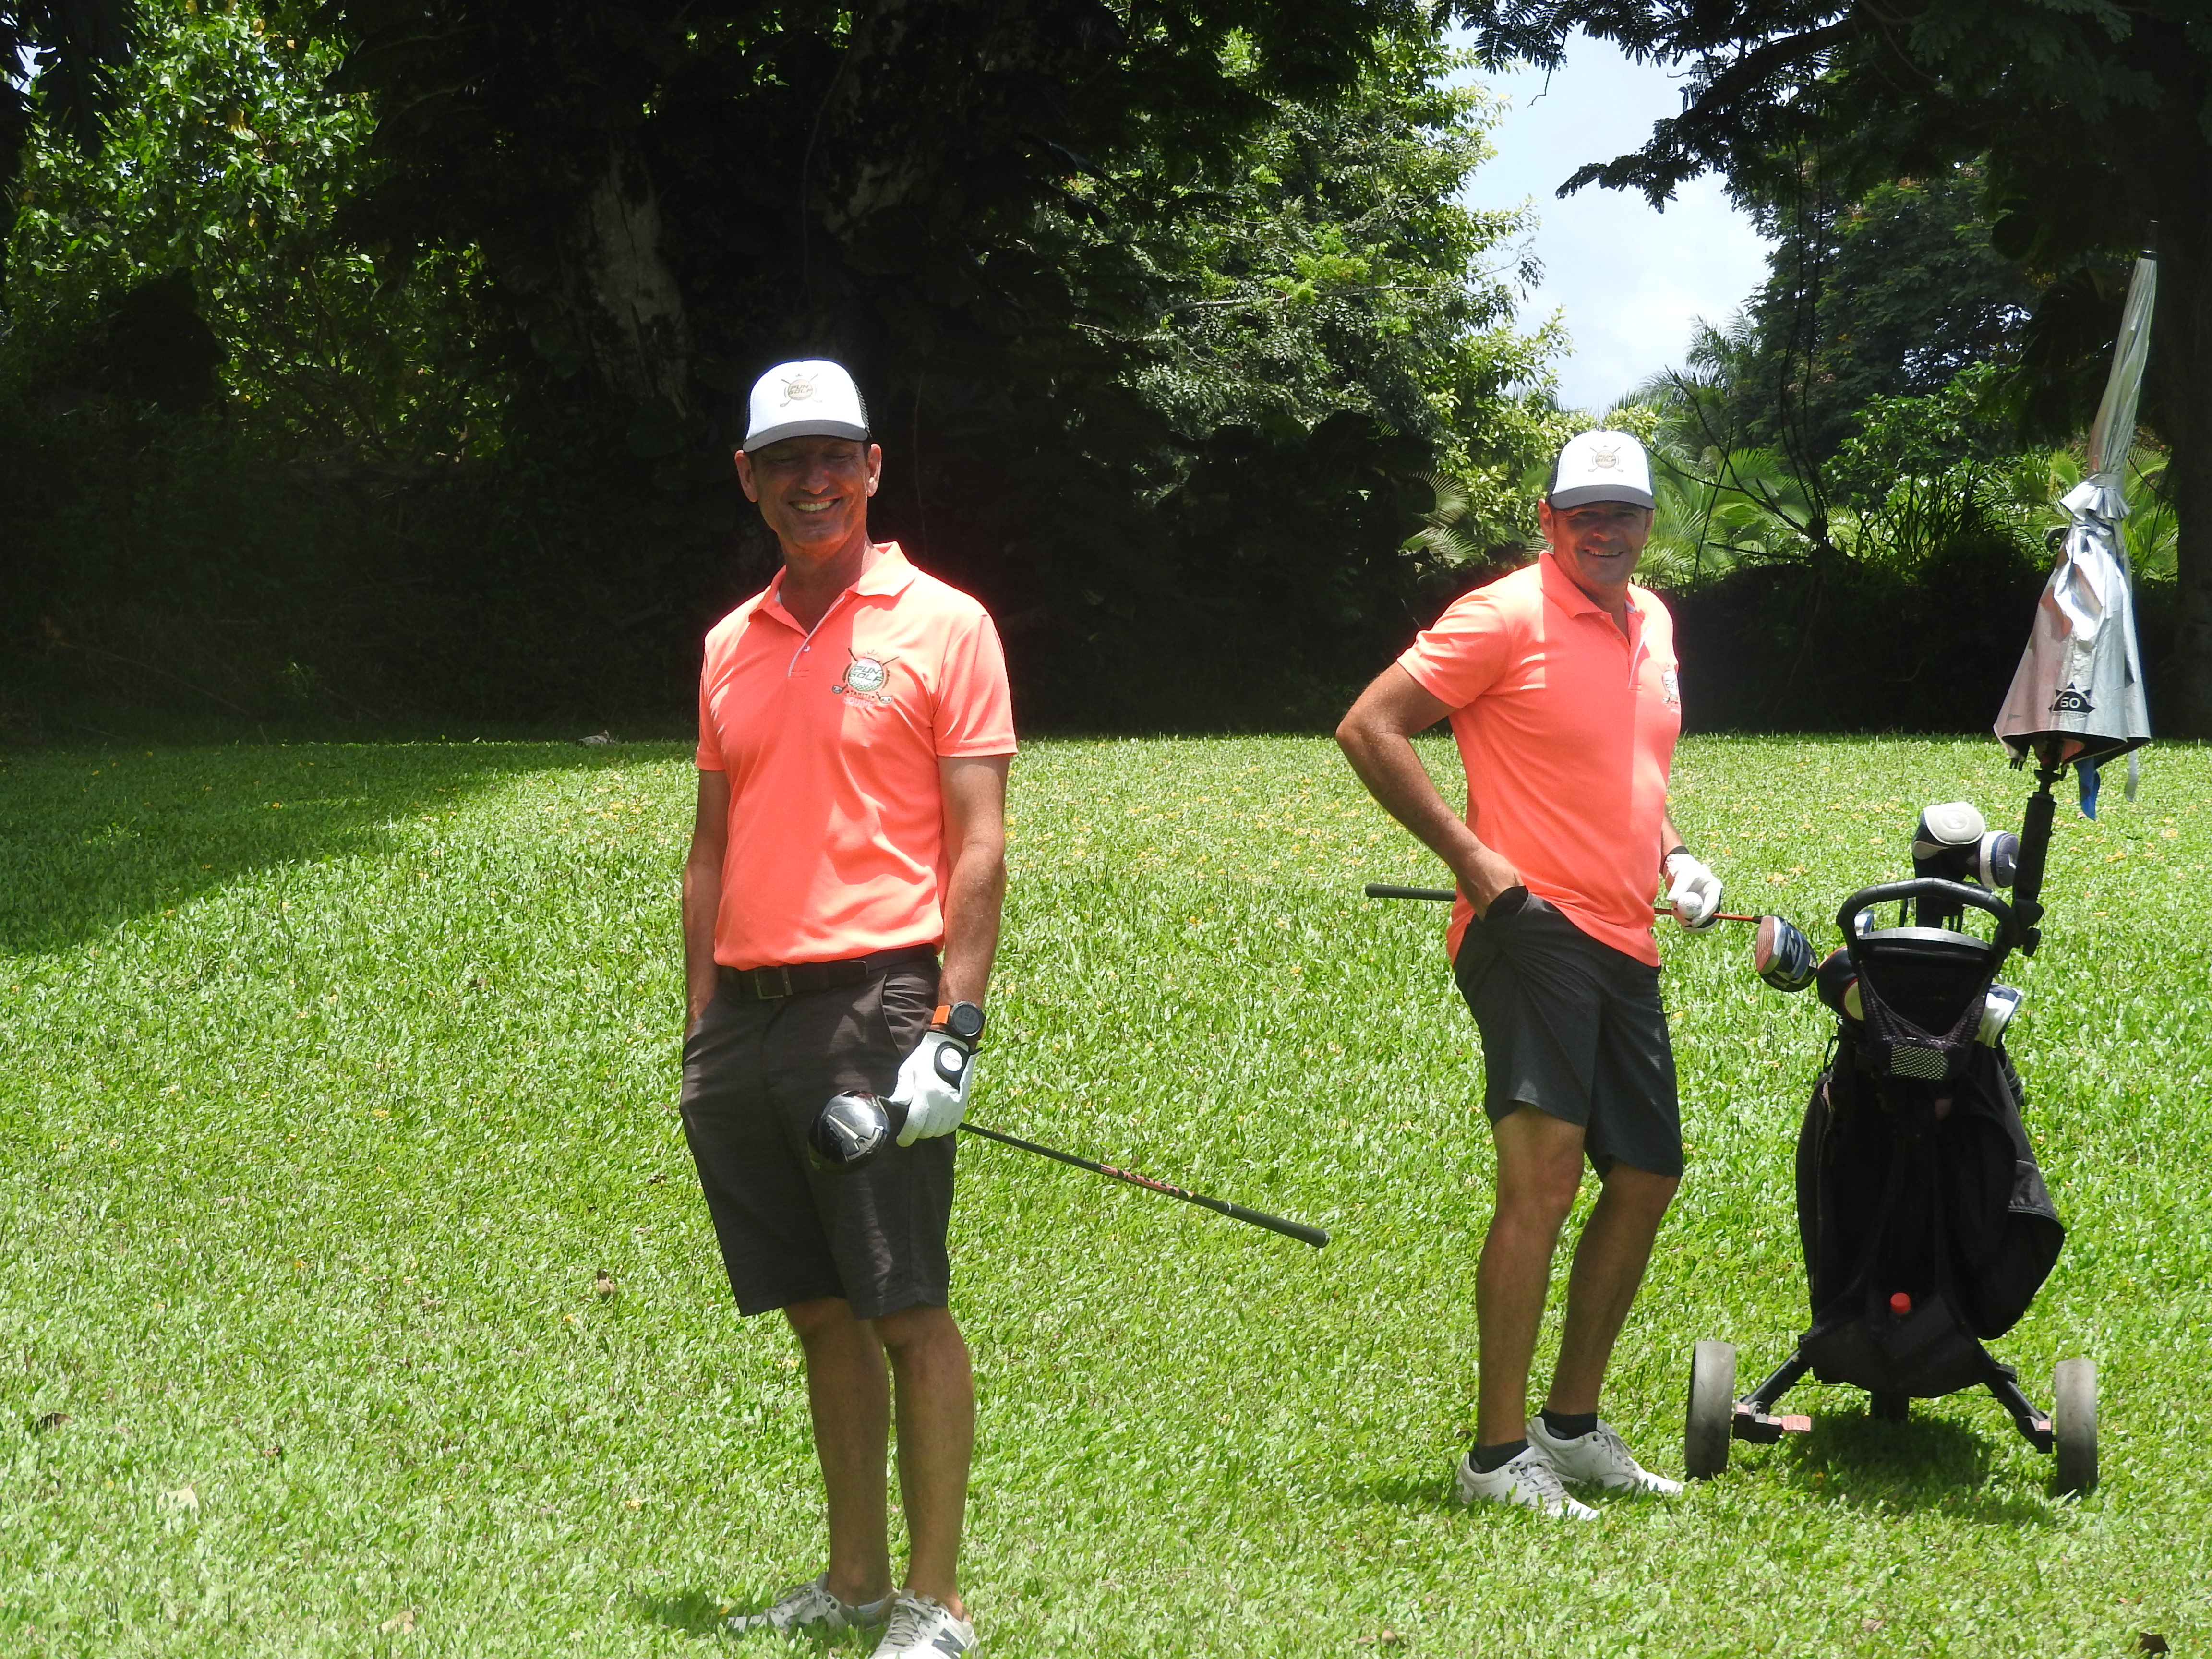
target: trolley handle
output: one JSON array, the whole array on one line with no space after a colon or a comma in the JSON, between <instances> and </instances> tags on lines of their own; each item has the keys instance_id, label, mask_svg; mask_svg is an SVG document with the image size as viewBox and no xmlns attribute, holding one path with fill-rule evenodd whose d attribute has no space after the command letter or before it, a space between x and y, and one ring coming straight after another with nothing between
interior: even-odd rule
<instances>
[{"instance_id":1,"label":"trolley handle","mask_svg":"<svg viewBox=\"0 0 2212 1659\"><path fill-rule=\"evenodd\" d=\"M1857 935L1854 923L1858 912L1885 902L1936 898L1978 908L1991 915L1997 923L1996 933L1988 945L1994 965L2019 945L2021 928L2013 908L1980 886L1934 878L1920 878L1906 881L1883 884L1860 890L1844 901L1837 913L1837 922L1856 966Z\"/></svg>"}]
</instances>

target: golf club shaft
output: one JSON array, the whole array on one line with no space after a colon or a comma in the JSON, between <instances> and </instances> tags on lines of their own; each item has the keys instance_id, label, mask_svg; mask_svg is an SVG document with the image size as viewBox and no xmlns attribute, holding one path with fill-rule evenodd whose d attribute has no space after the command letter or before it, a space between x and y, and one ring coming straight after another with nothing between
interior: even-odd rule
<instances>
[{"instance_id":1,"label":"golf club shaft","mask_svg":"<svg viewBox=\"0 0 2212 1659\"><path fill-rule=\"evenodd\" d=\"M1323 1230L1181 1188L1176 1186L965 1121L958 1126L964 1132L1192 1203L1231 1218L1289 1237L1318 1249L1329 1243L1329 1235Z\"/></svg>"},{"instance_id":2,"label":"golf club shaft","mask_svg":"<svg viewBox=\"0 0 2212 1659\"><path fill-rule=\"evenodd\" d=\"M1451 902L1457 896L1454 889L1406 886L1370 882L1364 888L1364 896L1372 898L1383 898ZM1735 913L1716 913L1713 919L1724 921L1756 922L1761 919L1758 916ZM1655 914L1672 914L1672 907L1655 904Z\"/></svg>"}]
</instances>

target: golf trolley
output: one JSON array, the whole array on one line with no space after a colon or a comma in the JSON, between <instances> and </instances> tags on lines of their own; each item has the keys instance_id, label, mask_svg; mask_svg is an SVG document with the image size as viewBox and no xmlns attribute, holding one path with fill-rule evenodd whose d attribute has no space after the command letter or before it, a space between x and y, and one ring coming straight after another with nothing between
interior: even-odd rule
<instances>
[{"instance_id":1,"label":"golf trolley","mask_svg":"<svg viewBox=\"0 0 2212 1659\"><path fill-rule=\"evenodd\" d=\"M2086 1494L2097 1479L2096 1367L2088 1358L2067 1359L2056 1367L2054 1410L2046 1417L2020 1388L2016 1372L1981 1346L2017 1322L2057 1261L2064 1233L2021 1125L2022 1090L2002 1037L2021 994L1993 981L2011 951L2033 945L2033 897L2010 906L1977 882L1928 875L1852 893L1836 915L1845 943L1814 972L1801 934L1795 942L1801 972L1765 977L1785 990L1815 982L1838 1020L1829 1061L1810 1094L1796 1154L1796 1201L1813 1322L1787 1360L1747 1394L1736 1394L1736 1348L1723 1340L1696 1344L1686 1415L1686 1464L1692 1478L1711 1478L1726 1468L1732 1440L1766 1444L1812 1426L1809 1416L1778 1414L1784 1394L1803 1376L1865 1389L1875 1419L1904 1420L1912 1401L1986 1386L2038 1451L2056 1452L2058 1492ZM2019 844L2009 836L1980 835L1979 815L1962 803L1924 816L1915 863L2009 884ZM1927 827L1940 811L1970 815L1976 841L1934 834ZM1970 909L1995 924L1986 941L1965 927ZM1875 927L1875 907L1897 902L1899 926Z\"/></svg>"}]
</instances>

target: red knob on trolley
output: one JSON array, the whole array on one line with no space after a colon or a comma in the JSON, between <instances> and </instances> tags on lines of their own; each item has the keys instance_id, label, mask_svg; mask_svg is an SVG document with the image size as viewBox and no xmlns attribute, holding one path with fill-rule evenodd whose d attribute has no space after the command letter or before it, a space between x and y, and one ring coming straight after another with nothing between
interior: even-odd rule
<instances>
[{"instance_id":1,"label":"red knob on trolley","mask_svg":"<svg viewBox=\"0 0 2212 1659\"><path fill-rule=\"evenodd\" d=\"M1909 1315L1912 1310L1912 1300L1909 1294L1901 1291L1893 1293L1889 1298L1889 1306L1893 1314L1900 1317Z\"/></svg>"}]
</instances>

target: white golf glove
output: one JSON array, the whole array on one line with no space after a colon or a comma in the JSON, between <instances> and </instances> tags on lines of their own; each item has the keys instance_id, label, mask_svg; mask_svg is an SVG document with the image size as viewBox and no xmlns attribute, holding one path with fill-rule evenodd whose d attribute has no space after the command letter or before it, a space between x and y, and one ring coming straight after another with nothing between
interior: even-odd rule
<instances>
[{"instance_id":1,"label":"white golf glove","mask_svg":"<svg viewBox=\"0 0 2212 1659\"><path fill-rule=\"evenodd\" d=\"M1666 899L1674 908L1676 921L1686 930L1697 931L1713 926L1722 902L1723 883L1711 868L1686 851L1677 851L1666 858L1664 868L1671 884Z\"/></svg>"},{"instance_id":2,"label":"white golf glove","mask_svg":"<svg viewBox=\"0 0 2212 1659\"><path fill-rule=\"evenodd\" d=\"M974 1049L947 1030L931 1029L901 1065L890 1097L893 1103L905 1106L908 1115L896 1143L903 1148L918 1139L950 1133L957 1128L964 1113L969 1081L973 1065Z\"/></svg>"}]
</instances>

